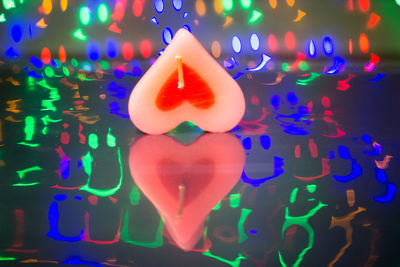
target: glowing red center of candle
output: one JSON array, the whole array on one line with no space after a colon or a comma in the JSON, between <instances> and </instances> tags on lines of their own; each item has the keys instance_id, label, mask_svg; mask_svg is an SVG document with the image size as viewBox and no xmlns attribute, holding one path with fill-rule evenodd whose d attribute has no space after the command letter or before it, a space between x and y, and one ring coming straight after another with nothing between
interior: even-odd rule
<instances>
[{"instance_id":1,"label":"glowing red center of candle","mask_svg":"<svg viewBox=\"0 0 400 267\"><path fill-rule=\"evenodd\" d=\"M184 88L178 88L178 70L175 71L168 79L164 85L161 89L158 95L156 100L156 104L159 109L163 111L168 111L173 109L179 106L183 101L188 101L197 108L202 109L208 109L214 104L215 100L215 96L213 92L205 81L192 69L184 64L182 64L185 85Z\"/></svg>"}]
</instances>

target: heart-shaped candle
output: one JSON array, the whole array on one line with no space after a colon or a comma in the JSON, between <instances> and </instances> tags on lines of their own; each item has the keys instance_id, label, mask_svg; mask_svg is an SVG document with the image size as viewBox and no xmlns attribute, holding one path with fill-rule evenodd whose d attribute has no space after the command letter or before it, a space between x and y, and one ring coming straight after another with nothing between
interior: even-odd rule
<instances>
[{"instance_id":1,"label":"heart-shaped candle","mask_svg":"<svg viewBox=\"0 0 400 267\"><path fill-rule=\"evenodd\" d=\"M159 134L166 133L185 121L191 121L203 130L211 132L227 132L236 126L244 115L245 107L245 102L243 94L238 84L233 79L209 54L190 32L184 29L180 29L163 53L144 75L133 90L129 100L129 113L132 121L139 130L151 134Z\"/></svg>"},{"instance_id":2,"label":"heart-shaped candle","mask_svg":"<svg viewBox=\"0 0 400 267\"><path fill-rule=\"evenodd\" d=\"M193 143L185 147L168 136L145 136L139 139L131 148L129 158L129 165L134 182L154 205L162 217L171 236L182 249L189 250L197 243L202 234L203 225L204 221L212 209L233 187L238 181L242 172L245 161L244 151L240 143L234 136L227 134L204 134Z\"/></svg>"}]
</instances>

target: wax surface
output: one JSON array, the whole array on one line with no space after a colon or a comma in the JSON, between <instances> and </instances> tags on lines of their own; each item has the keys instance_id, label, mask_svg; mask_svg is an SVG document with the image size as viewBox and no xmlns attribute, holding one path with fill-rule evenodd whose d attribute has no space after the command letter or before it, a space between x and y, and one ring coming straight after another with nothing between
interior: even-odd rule
<instances>
[{"instance_id":1,"label":"wax surface","mask_svg":"<svg viewBox=\"0 0 400 267\"><path fill-rule=\"evenodd\" d=\"M244 151L238 139L229 134L204 134L193 143L186 146L182 145L169 136L145 136L136 141L131 148L129 158L129 165L134 182L156 208L163 219L170 234L178 246L185 250L192 249L201 237L205 219L218 202L225 197L238 181L243 170L245 159ZM183 184L185 188L184 193L179 189Z\"/></svg>"},{"instance_id":2,"label":"wax surface","mask_svg":"<svg viewBox=\"0 0 400 267\"><path fill-rule=\"evenodd\" d=\"M129 100L129 112L131 120L138 129L148 134L161 134L170 131L183 122L190 121L205 131L220 133L228 131L235 127L244 115L245 107L245 100L240 87L226 71L208 53L190 32L184 29L180 29L163 53L144 75L133 90ZM184 88L178 88L179 80L184 77ZM183 75L179 76L179 62L181 63ZM176 60L179 56L180 61Z\"/></svg>"},{"instance_id":3,"label":"wax surface","mask_svg":"<svg viewBox=\"0 0 400 267\"><path fill-rule=\"evenodd\" d=\"M204 80L192 69L184 64L183 65L183 70L185 83L185 87L181 89L177 87L178 81L178 70L172 74L165 84L161 89L157 97L156 101L156 105L160 110L165 111L171 110L181 105L183 101L187 101L191 104L197 108L202 109L208 109L214 104L215 100L215 95Z\"/></svg>"}]
</instances>

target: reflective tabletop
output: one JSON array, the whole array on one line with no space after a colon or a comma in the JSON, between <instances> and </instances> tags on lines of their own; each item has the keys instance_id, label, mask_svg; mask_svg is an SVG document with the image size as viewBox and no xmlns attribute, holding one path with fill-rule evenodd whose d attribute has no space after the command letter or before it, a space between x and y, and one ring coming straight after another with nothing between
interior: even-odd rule
<instances>
[{"instance_id":1,"label":"reflective tabletop","mask_svg":"<svg viewBox=\"0 0 400 267\"><path fill-rule=\"evenodd\" d=\"M400 126L398 115L400 73L395 66L380 66L373 73L355 69L332 76L313 72L262 72L235 77L247 99L244 119L231 132L220 134L206 133L190 122L184 123L165 135L146 135L137 130L131 122L127 110L129 95L141 75L133 73L115 73L56 68L51 78L39 79L4 64L1 71L0 126L0 265L47 266L70 264L85 266L393 266L400 263L397 244L399 237L398 186L399 168Z\"/></svg>"}]
</instances>

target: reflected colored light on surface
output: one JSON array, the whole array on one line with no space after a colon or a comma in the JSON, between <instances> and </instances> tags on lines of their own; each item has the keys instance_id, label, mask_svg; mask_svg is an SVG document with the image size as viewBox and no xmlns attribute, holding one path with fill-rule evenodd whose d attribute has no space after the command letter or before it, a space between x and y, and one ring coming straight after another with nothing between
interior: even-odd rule
<instances>
[{"instance_id":1,"label":"reflected colored light on surface","mask_svg":"<svg viewBox=\"0 0 400 267\"><path fill-rule=\"evenodd\" d=\"M400 0L395 0L395 2L399 7L400 5Z\"/></svg>"},{"instance_id":2,"label":"reflected colored light on surface","mask_svg":"<svg viewBox=\"0 0 400 267\"><path fill-rule=\"evenodd\" d=\"M35 171L39 171L44 170L41 167L37 166L32 166L34 167L27 168L22 170L16 171L17 175L18 175L19 179L23 179L27 173Z\"/></svg>"},{"instance_id":3,"label":"reflected colored light on surface","mask_svg":"<svg viewBox=\"0 0 400 267\"><path fill-rule=\"evenodd\" d=\"M393 157L394 156L386 155L385 155L384 159L381 161L379 161L375 160L375 162L376 166L380 169L387 169L389 166L389 164L391 160Z\"/></svg>"},{"instance_id":4,"label":"reflected colored light on surface","mask_svg":"<svg viewBox=\"0 0 400 267\"><path fill-rule=\"evenodd\" d=\"M359 44L360 48L363 53L368 53L369 49L369 41L367 36L363 33L362 33L359 38Z\"/></svg>"},{"instance_id":5,"label":"reflected colored light on surface","mask_svg":"<svg viewBox=\"0 0 400 267\"><path fill-rule=\"evenodd\" d=\"M285 35L285 44L288 50L294 50L296 45L296 40L294 34L291 32L287 32Z\"/></svg>"},{"instance_id":6,"label":"reflected colored light on surface","mask_svg":"<svg viewBox=\"0 0 400 267\"><path fill-rule=\"evenodd\" d=\"M129 196L130 204L135 206L138 205L141 197L141 193L139 189L135 184L132 188L131 192Z\"/></svg>"},{"instance_id":7,"label":"reflected colored light on surface","mask_svg":"<svg viewBox=\"0 0 400 267\"><path fill-rule=\"evenodd\" d=\"M371 54L371 59L369 63L364 67L364 69L366 72L370 72L373 71L376 65L376 64L380 62L380 58L376 55L372 53Z\"/></svg>"},{"instance_id":8,"label":"reflected colored light on surface","mask_svg":"<svg viewBox=\"0 0 400 267\"><path fill-rule=\"evenodd\" d=\"M296 83L296 84L301 85L308 85L317 78L321 76L321 74L315 72L311 72L309 77L304 79L298 79Z\"/></svg>"},{"instance_id":9,"label":"reflected colored light on surface","mask_svg":"<svg viewBox=\"0 0 400 267\"><path fill-rule=\"evenodd\" d=\"M236 208L240 206L241 195L239 194L232 194L230 195L230 199L229 203L231 208Z\"/></svg>"},{"instance_id":10,"label":"reflected colored light on surface","mask_svg":"<svg viewBox=\"0 0 400 267\"><path fill-rule=\"evenodd\" d=\"M244 230L244 224L247 218L250 214L253 211L250 209L242 208L241 211L241 213L238 224L238 236L239 234L238 242L239 244L243 242L248 238Z\"/></svg>"},{"instance_id":11,"label":"reflected colored light on surface","mask_svg":"<svg viewBox=\"0 0 400 267\"><path fill-rule=\"evenodd\" d=\"M50 229L46 236L48 236L55 239L56 240L60 240L70 242L76 242L83 239L83 236L84 230L82 229L79 235L74 237L68 237L62 236L59 232L59 213L58 206L57 202L53 201L49 208L48 214L48 218L49 224Z\"/></svg>"},{"instance_id":12,"label":"reflected colored light on surface","mask_svg":"<svg viewBox=\"0 0 400 267\"><path fill-rule=\"evenodd\" d=\"M63 45L62 44L59 48L59 59L61 63L65 63L66 61L66 53L65 49Z\"/></svg>"},{"instance_id":13,"label":"reflected colored light on surface","mask_svg":"<svg viewBox=\"0 0 400 267\"><path fill-rule=\"evenodd\" d=\"M37 185L40 183L38 182L34 182L30 183L17 183L12 185L12 186L17 187L28 187L32 186Z\"/></svg>"},{"instance_id":14,"label":"reflected colored light on surface","mask_svg":"<svg viewBox=\"0 0 400 267\"><path fill-rule=\"evenodd\" d=\"M17 259L13 257L6 257L0 256L0 261L12 261Z\"/></svg>"},{"instance_id":15,"label":"reflected colored light on surface","mask_svg":"<svg viewBox=\"0 0 400 267\"><path fill-rule=\"evenodd\" d=\"M70 73L67 67L65 66L64 65L62 69L64 76L69 77L70 75Z\"/></svg>"},{"instance_id":16,"label":"reflected colored light on surface","mask_svg":"<svg viewBox=\"0 0 400 267\"><path fill-rule=\"evenodd\" d=\"M31 116L27 116L25 119L25 129L24 127L25 139L27 141L32 141L34 133L35 133L35 118Z\"/></svg>"},{"instance_id":17,"label":"reflected colored light on surface","mask_svg":"<svg viewBox=\"0 0 400 267\"><path fill-rule=\"evenodd\" d=\"M159 135L150 135L144 136L137 140L131 148L129 155L129 164L132 177L135 183L156 208L163 219L169 233L177 245L184 250L191 250L201 236L205 219L218 202L226 196L239 180L245 159L243 149L238 139L231 134L205 134L189 145L182 145L169 136ZM240 194L231 194L230 199L230 205L240 206ZM171 168L171 164L176 167Z\"/></svg>"},{"instance_id":18,"label":"reflected colored light on surface","mask_svg":"<svg viewBox=\"0 0 400 267\"><path fill-rule=\"evenodd\" d=\"M283 71L288 72L290 71L290 64L285 62L286 63L283 63L281 67Z\"/></svg>"},{"instance_id":19,"label":"reflected colored light on surface","mask_svg":"<svg viewBox=\"0 0 400 267\"><path fill-rule=\"evenodd\" d=\"M155 248L163 246L164 240L162 233L163 231L164 225L163 220L160 219L160 222L156 232L155 237L153 242L143 242L131 240L129 232L129 224L130 226L129 219L129 214L130 213L126 212L125 217L124 215L121 233L121 240L127 243L139 246L150 248Z\"/></svg>"},{"instance_id":20,"label":"reflected colored light on surface","mask_svg":"<svg viewBox=\"0 0 400 267\"><path fill-rule=\"evenodd\" d=\"M86 26L90 24L91 20L91 12L89 8L90 7L84 6L80 8L79 13L79 19L81 23L82 24Z\"/></svg>"},{"instance_id":21,"label":"reflected colored light on surface","mask_svg":"<svg viewBox=\"0 0 400 267\"><path fill-rule=\"evenodd\" d=\"M93 149L97 149L98 147L98 138L97 134L93 133L91 133L88 138L88 143L89 147Z\"/></svg>"},{"instance_id":22,"label":"reflected colored light on surface","mask_svg":"<svg viewBox=\"0 0 400 267\"><path fill-rule=\"evenodd\" d=\"M116 138L115 136L111 134L111 128L108 129L107 138L107 145L110 147L115 147L116 145Z\"/></svg>"},{"instance_id":23,"label":"reflected colored light on surface","mask_svg":"<svg viewBox=\"0 0 400 267\"><path fill-rule=\"evenodd\" d=\"M352 189L348 189L350 190L346 190L347 202L349 206L349 207L353 207L355 203L355 191Z\"/></svg>"},{"instance_id":24,"label":"reflected colored light on surface","mask_svg":"<svg viewBox=\"0 0 400 267\"><path fill-rule=\"evenodd\" d=\"M145 39L141 41L140 46L140 52L143 58L149 58L151 56L152 52L152 45L150 41L146 39Z\"/></svg>"},{"instance_id":25,"label":"reflected colored light on surface","mask_svg":"<svg viewBox=\"0 0 400 267\"><path fill-rule=\"evenodd\" d=\"M108 61L102 60L101 62L100 60L100 65L103 70L108 70L110 67L110 63Z\"/></svg>"},{"instance_id":26,"label":"reflected colored light on surface","mask_svg":"<svg viewBox=\"0 0 400 267\"><path fill-rule=\"evenodd\" d=\"M218 203L212 210L219 210L221 207L221 201L219 202Z\"/></svg>"},{"instance_id":27,"label":"reflected colored light on surface","mask_svg":"<svg viewBox=\"0 0 400 267\"><path fill-rule=\"evenodd\" d=\"M258 71L265 67L265 66L271 58L267 55L263 53L262 56L262 60L259 65L254 68L246 68L246 70L253 72Z\"/></svg>"},{"instance_id":28,"label":"reflected colored light on surface","mask_svg":"<svg viewBox=\"0 0 400 267\"><path fill-rule=\"evenodd\" d=\"M307 190L311 193L314 193L316 191L317 185L313 184L309 185L306 186Z\"/></svg>"},{"instance_id":29,"label":"reflected colored light on surface","mask_svg":"<svg viewBox=\"0 0 400 267\"><path fill-rule=\"evenodd\" d=\"M333 60L333 65L324 73L327 74L331 74L331 75L339 73L344 68L345 64L345 60L343 58L339 57L335 57Z\"/></svg>"},{"instance_id":30,"label":"reflected colored light on surface","mask_svg":"<svg viewBox=\"0 0 400 267\"><path fill-rule=\"evenodd\" d=\"M97 13L98 18L101 23L106 23L108 20L110 15L108 7L106 4L103 3L98 6Z\"/></svg>"},{"instance_id":31,"label":"reflected colored light on surface","mask_svg":"<svg viewBox=\"0 0 400 267\"><path fill-rule=\"evenodd\" d=\"M52 67L48 66L44 69L44 71L45 75L50 78L54 76L54 71Z\"/></svg>"},{"instance_id":32,"label":"reflected colored light on surface","mask_svg":"<svg viewBox=\"0 0 400 267\"><path fill-rule=\"evenodd\" d=\"M388 183L387 186L386 194L384 196L374 197L374 200L378 201L376 202L386 203L392 201L394 199L397 188L397 186L391 183Z\"/></svg>"},{"instance_id":33,"label":"reflected colored light on surface","mask_svg":"<svg viewBox=\"0 0 400 267\"><path fill-rule=\"evenodd\" d=\"M134 16L139 17L141 16L143 12L143 8L145 3L145 0L133 0L132 7L132 11Z\"/></svg>"},{"instance_id":34,"label":"reflected colored light on surface","mask_svg":"<svg viewBox=\"0 0 400 267\"><path fill-rule=\"evenodd\" d=\"M90 152L87 153L88 159L88 164L87 162L85 167L85 159L83 159L85 171L88 175L89 176L86 185L82 186L79 190L87 191L91 194L101 197L108 197L116 193L120 188L122 184L123 176L123 169L121 159L121 155L120 148L118 148L118 161L120 169L120 176L118 184L113 188L109 189L98 189L92 188L89 186L91 177L92 169L92 163L93 159L90 154Z\"/></svg>"},{"instance_id":35,"label":"reflected colored light on surface","mask_svg":"<svg viewBox=\"0 0 400 267\"><path fill-rule=\"evenodd\" d=\"M19 43L21 41L22 35L22 30L20 25L14 25L11 29L11 36L14 42Z\"/></svg>"},{"instance_id":36,"label":"reflected colored light on surface","mask_svg":"<svg viewBox=\"0 0 400 267\"><path fill-rule=\"evenodd\" d=\"M285 221L283 225L281 234L284 239L284 234L287 229L293 225L297 225L303 227L308 233L308 243L307 247L302 250L299 254L296 260L292 266L297 267L299 266L308 250L309 250L313 247L314 239L314 232L313 228L309 224L308 220L313 216L322 208L328 205L319 202L317 206L312 209L306 214L302 216L298 216L294 217L289 215L289 209L290 208L286 207L285 212ZM280 263L284 267L288 266L284 261L280 249L278 253ZM292 201L293 192L296 188L291 192L291 199Z\"/></svg>"},{"instance_id":37,"label":"reflected colored light on surface","mask_svg":"<svg viewBox=\"0 0 400 267\"><path fill-rule=\"evenodd\" d=\"M246 257L242 256L243 255L239 253L238 257L235 260L231 261L228 260L218 256L214 255L208 250L208 251L201 253L205 256L209 256L208 257L214 258L220 261L228 264L233 267L239 267L240 265L240 261L243 259L247 259Z\"/></svg>"},{"instance_id":38,"label":"reflected colored light on surface","mask_svg":"<svg viewBox=\"0 0 400 267\"><path fill-rule=\"evenodd\" d=\"M5 14L3 13L1 14L0 15L0 23L6 22Z\"/></svg>"},{"instance_id":39,"label":"reflected colored light on surface","mask_svg":"<svg viewBox=\"0 0 400 267\"><path fill-rule=\"evenodd\" d=\"M296 188L291 192L290 199L290 203L294 203L296 199L298 191L298 188Z\"/></svg>"},{"instance_id":40,"label":"reflected colored light on surface","mask_svg":"<svg viewBox=\"0 0 400 267\"><path fill-rule=\"evenodd\" d=\"M51 60L51 54L50 50L46 47L44 47L41 52L41 61L45 64L50 64Z\"/></svg>"},{"instance_id":41,"label":"reflected colored light on surface","mask_svg":"<svg viewBox=\"0 0 400 267\"><path fill-rule=\"evenodd\" d=\"M298 66L301 71L307 71L309 68L309 66L307 62L305 61L300 61L299 65Z\"/></svg>"},{"instance_id":42,"label":"reflected colored light on surface","mask_svg":"<svg viewBox=\"0 0 400 267\"><path fill-rule=\"evenodd\" d=\"M331 220L331 224L329 228L330 229L337 227L341 227L345 230L346 244L340 249L338 253L333 260L329 263L328 267L333 267L338 260L343 256L348 247L352 246L353 232L353 228L351 224L357 214L366 211L366 209L362 207L357 207L359 208L355 211L351 212L344 216L338 217L332 216Z\"/></svg>"}]
</instances>

